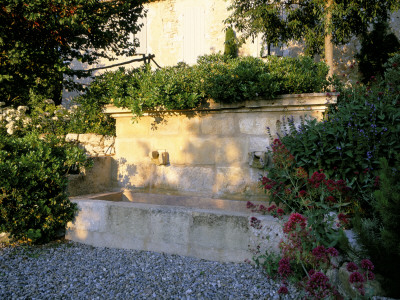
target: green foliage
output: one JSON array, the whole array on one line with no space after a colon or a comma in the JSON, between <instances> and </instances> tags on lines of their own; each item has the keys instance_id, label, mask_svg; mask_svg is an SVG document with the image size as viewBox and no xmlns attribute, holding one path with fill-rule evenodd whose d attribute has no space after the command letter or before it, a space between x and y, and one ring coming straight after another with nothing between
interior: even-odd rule
<instances>
[{"instance_id":1,"label":"green foliage","mask_svg":"<svg viewBox=\"0 0 400 300\"><path fill-rule=\"evenodd\" d=\"M21 137L5 135L0 135L0 231L9 232L14 239L23 239L37 243L42 243L54 239L65 227L68 221L72 220L77 207L69 201L66 192L68 181L66 176L70 167L87 165L87 159L83 151L77 147L66 143L53 135L46 135L45 139L40 139L35 133Z\"/></svg>"},{"instance_id":2,"label":"green foliage","mask_svg":"<svg viewBox=\"0 0 400 300\"><path fill-rule=\"evenodd\" d=\"M227 103L232 103L239 102L260 97L272 98L276 93L278 89L277 83L274 82L273 78L268 71L268 65L260 59L252 57L247 57L232 59L225 58L218 56L205 57L198 59L198 68L204 81L204 94L208 97L218 102Z\"/></svg>"},{"instance_id":3,"label":"green foliage","mask_svg":"<svg viewBox=\"0 0 400 300\"><path fill-rule=\"evenodd\" d=\"M390 296L397 298L400 294L400 289L398 285L400 278L398 267L400 263L400 188L399 184L400 176L400 155L396 154L395 164L389 165L386 158L380 158L380 164L381 168L379 172L379 189L374 194L375 198L372 204L372 217L368 218L364 218L357 224L356 228L360 237L360 241L376 265L377 272L385 276L384 289L389 292Z\"/></svg>"},{"instance_id":4,"label":"green foliage","mask_svg":"<svg viewBox=\"0 0 400 300\"><path fill-rule=\"evenodd\" d=\"M33 0L29 1L17 0L3 0L0 5L0 54L0 98L5 101L7 105L26 105L31 91L53 100L60 105L62 85L69 90L80 87L72 81L74 76L83 77L90 76L90 72L73 70L70 66L74 59L92 66L99 58L112 58L112 55L125 55L130 56L135 53L136 42L131 39L131 34L137 32L140 28L136 21L143 15L142 8L143 0L122 1L80 0Z\"/></svg>"},{"instance_id":5,"label":"green foliage","mask_svg":"<svg viewBox=\"0 0 400 300\"><path fill-rule=\"evenodd\" d=\"M373 88L367 88L360 85L353 88L343 90L337 106L332 108L327 115L325 120L321 122L313 120L304 123L298 129L293 125L287 130L286 135L282 137L282 141L296 159L298 167L303 166L310 172L323 169L329 178L339 178L347 180L354 191L359 195L360 209L367 213L369 208L374 188L375 170L379 169L378 157L386 157L389 161L393 161L395 153L400 152L400 129L399 125L400 115L396 98L392 91L388 88L377 86Z\"/></svg>"},{"instance_id":6,"label":"green foliage","mask_svg":"<svg viewBox=\"0 0 400 300\"><path fill-rule=\"evenodd\" d=\"M385 67L384 78L384 82L389 89L393 94L396 99L399 100L400 90L400 53L398 53L391 57L388 61L384 66Z\"/></svg>"},{"instance_id":7,"label":"green foliage","mask_svg":"<svg viewBox=\"0 0 400 300\"><path fill-rule=\"evenodd\" d=\"M242 33L245 38L251 37L255 38L258 34L263 34L263 39L266 45L271 44L277 45L280 43L285 43L291 40L304 41L306 45L306 52L309 54L322 53L325 33L326 31L332 34L332 42L335 44L345 44L351 37L364 33L368 30L369 25L374 23L379 18L385 20L389 9L394 10L399 7L399 2L395 0L388 0L384 1L376 0L365 1L361 0L349 1L338 1L334 0L330 10L326 9L327 1L316 0L302 1L300 5L297 1L263 0L234 0L229 8L232 12L229 18L225 22L235 28ZM327 22L327 16L330 11L332 17L331 22ZM328 30L325 29L328 24Z\"/></svg>"},{"instance_id":8,"label":"green foliage","mask_svg":"<svg viewBox=\"0 0 400 300\"><path fill-rule=\"evenodd\" d=\"M225 37L225 42L224 55L233 58L237 58L238 56L238 41L235 34L234 29L233 31L232 27L228 27L226 30Z\"/></svg>"},{"instance_id":9,"label":"green foliage","mask_svg":"<svg viewBox=\"0 0 400 300\"><path fill-rule=\"evenodd\" d=\"M395 34L391 32L387 22L378 22L380 23L375 23L372 31L364 35L361 39L361 47L360 52L355 56L359 61L359 69L362 75L362 81L367 84L370 81L372 76L378 76L382 77L385 69L384 64L388 61L390 54L400 51L400 44Z\"/></svg>"},{"instance_id":10,"label":"green foliage","mask_svg":"<svg viewBox=\"0 0 400 300\"><path fill-rule=\"evenodd\" d=\"M312 58L305 56L301 56L297 58L291 58L289 57L281 58L274 56L270 56L267 60L268 69L274 81L277 81L279 86L278 94L307 93L314 92L321 92L327 90L328 82L326 79L328 72L328 67L325 63L321 62L316 63Z\"/></svg>"},{"instance_id":11,"label":"green foliage","mask_svg":"<svg viewBox=\"0 0 400 300\"><path fill-rule=\"evenodd\" d=\"M114 72L108 72L95 78L89 87L87 93L78 98L78 102L87 110L98 101L94 109L97 113L100 107L108 103L112 103L117 106L130 108L135 116L141 116L144 111L153 111L190 109L198 107L203 101L210 98L218 102L227 103L241 102L251 99L259 98L270 99L279 94L294 93L321 92L327 88L329 82L325 80L328 69L324 63L314 63L311 58L306 57L294 58L271 58L266 61L251 57L243 57L234 59L218 54L199 57L197 65L191 66L181 63L173 67L168 67L153 71L146 67L129 70L122 68Z\"/></svg>"},{"instance_id":12,"label":"green foliage","mask_svg":"<svg viewBox=\"0 0 400 300\"><path fill-rule=\"evenodd\" d=\"M115 121L108 116L102 113L103 105L97 98L89 98L85 101L68 109L60 105L55 105L53 100L31 95L31 99L29 103L30 110L28 106L18 106L17 108L5 107L0 102L0 133L21 136L31 132L35 132L39 134L48 134L65 135L69 133L95 133L103 135L115 135Z\"/></svg>"}]
</instances>

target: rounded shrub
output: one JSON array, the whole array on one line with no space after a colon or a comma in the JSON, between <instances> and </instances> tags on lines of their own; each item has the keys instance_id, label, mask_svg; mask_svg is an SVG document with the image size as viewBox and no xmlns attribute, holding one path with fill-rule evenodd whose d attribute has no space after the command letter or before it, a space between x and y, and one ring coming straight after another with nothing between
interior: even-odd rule
<instances>
[{"instance_id":1,"label":"rounded shrub","mask_svg":"<svg viewBox=\"0 0 400 300\"><path fill-rule=\"evenodd\" d=\"M65 228L66 224L73 219L77 206L69 201L66 191L68 182L67 175L69 169L78 166L88 164L86 156L82 150L73 145L65 143L62 139L49 135L41 139L35 133L21 137L17 137L10 135L0 135L0 232L8 232L12 238L26 240L35 243L44 243L56 238Z\"/></svg>"}]
</instances>

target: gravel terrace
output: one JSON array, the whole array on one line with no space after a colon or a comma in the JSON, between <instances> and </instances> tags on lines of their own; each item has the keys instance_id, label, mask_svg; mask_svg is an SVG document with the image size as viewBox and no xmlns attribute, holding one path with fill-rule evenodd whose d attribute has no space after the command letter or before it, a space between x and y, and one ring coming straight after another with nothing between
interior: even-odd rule
<instances>
[{"instance_id":1,"label":"gravel terrace","mask_svg":"<svg viewBox=\"0 0 400 300\"><path fill-rule=\"evenodd\" d=\"M152 252L120 249L99 248L66 241L53 243L47 245L31 247L26 246L6 247L0 247L0 299L236 299L279 299L277 292L281 284L266 277L262 270L248 264L220 263L182 256L162 254ZM301 298L293 288L289 288L290 294L280 299L297 299Z\"/></svg>"}]
</instances>

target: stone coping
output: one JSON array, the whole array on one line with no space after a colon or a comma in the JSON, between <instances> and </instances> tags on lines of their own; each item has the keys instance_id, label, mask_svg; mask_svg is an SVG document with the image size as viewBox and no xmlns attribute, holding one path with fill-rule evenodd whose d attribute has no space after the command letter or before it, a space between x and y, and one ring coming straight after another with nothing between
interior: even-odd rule
<instances>
[{"instance_id":1,"label":"stone coping","mask_svg":"<svg viewBox=\"0 0 400 300\"><path fill-rule=\"evenodd\" d=\"M280 95L273 99L266 99L250 100L238 103L218 103L212 100L210 100L205 104L198 108L183 110L153 110L145 111L144 115L148 115L168 113L186 113L201 112L224 111L234 110L237 111L242 112L254 110L267 111L306 110L325 110L327 105L337 103L337 98L340 93L305 93L301 94L290 94ZM105 106L104 113L109 114L113 117L122 117L131 114L131 111L127 108L120 108L111 104Z\"/></svg>"}]
</instances>

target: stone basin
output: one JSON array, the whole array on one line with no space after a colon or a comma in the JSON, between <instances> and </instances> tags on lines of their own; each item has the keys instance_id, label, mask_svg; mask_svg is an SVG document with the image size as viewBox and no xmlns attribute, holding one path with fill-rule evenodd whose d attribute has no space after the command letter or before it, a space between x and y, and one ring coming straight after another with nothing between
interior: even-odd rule
<instances>
[{"instance_id":1,"label":"stone basin","mask_svg":"<svg viewBox=\"0 0 400 300\"><path fill-rule=\"evenodd\" d=\"M95 246L142 250L196 257L209 260L224 262L243 262L247 259L251 260L252 256L249 246L263 244L262 248L277 251L279 241L281 237L281 225L271 216L256 215L262 225L262 235L260 230L256 230L249 225L250 218L255 215L246 208L246 201L240 201L189 196L171 195L125 191L75 197L71 198L73 202L77 203L79 210L74 221L68 224L66 234L67 239ZM267 243L263 235L268 235Z\"/></svg>"}]
</instances>

